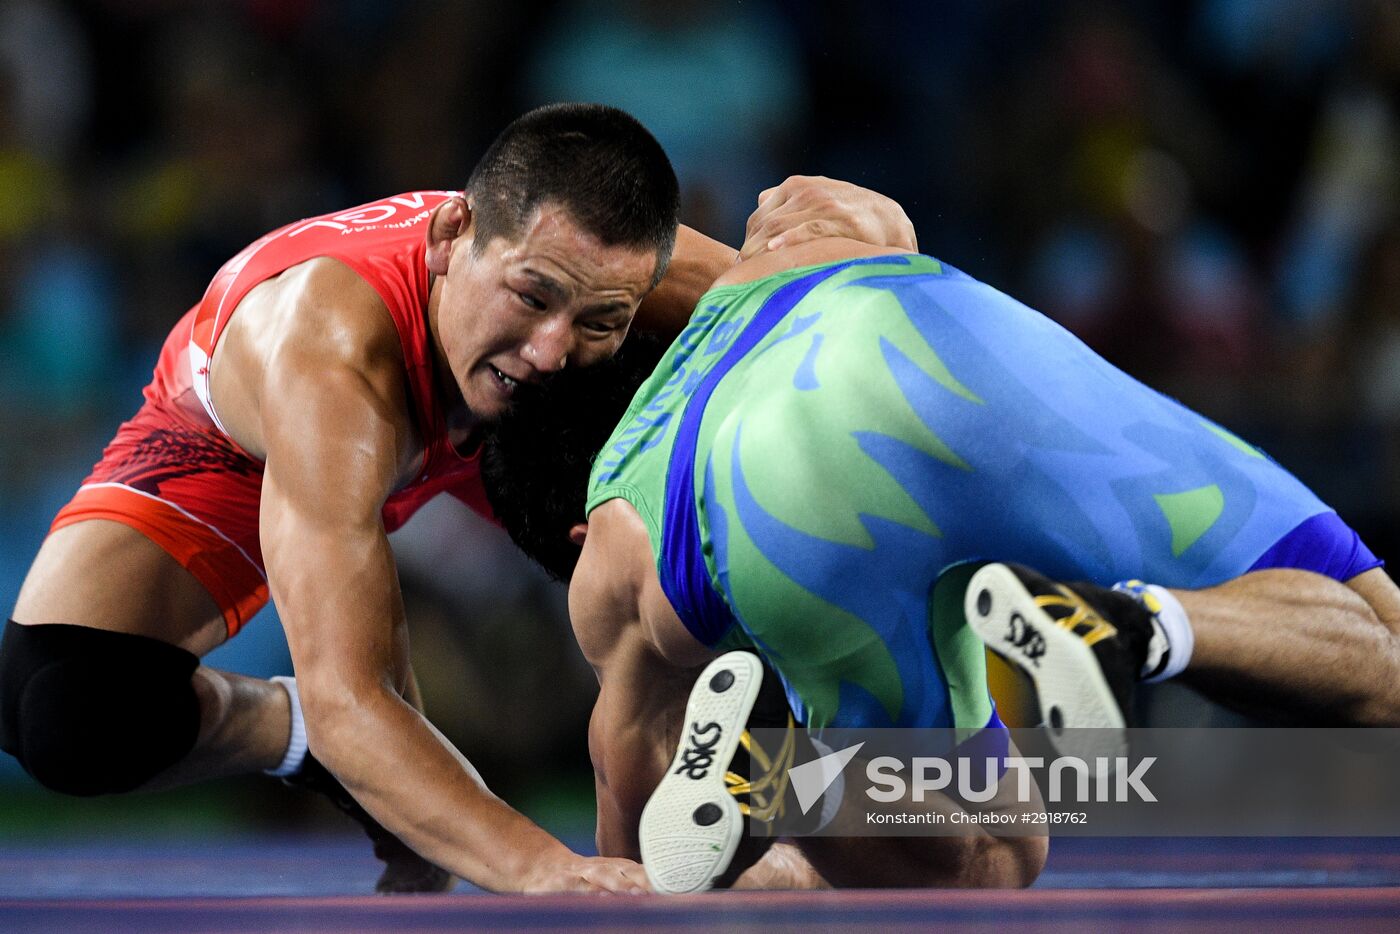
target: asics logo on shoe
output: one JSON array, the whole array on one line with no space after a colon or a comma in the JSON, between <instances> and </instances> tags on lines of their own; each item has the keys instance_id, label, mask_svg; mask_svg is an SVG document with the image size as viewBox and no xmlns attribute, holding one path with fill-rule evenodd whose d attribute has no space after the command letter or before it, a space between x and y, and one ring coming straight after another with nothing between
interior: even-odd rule
<instances>
[{"instance_id":1,"label":"asics logo on shoe","mask_svg":"<svg viewBox=\"0 0 1400 934\"><path fill-rule=\"evenodd\" d=\"M1044 655L1046 648L1045 640L1035 627L1031 626L1021 614L1013 612L1010 616L1006 640L1015 648L1032 664L1038 667L1040 657Z\"/></svg>"},{"instance_id":2,"label":"asics logo on shoe","mask_svg":"<svg viewBox=\"0 0 1400 934\"><path fill-rule=\"evenodd\" d=\"M673 774L682 774L693 781L705 778L715 757L714 751L722 736L722 728L718 722L712 721L703 725L697 722L691 724L688 745L682 752L682 762Z\"/></svg>"}]
</instances>

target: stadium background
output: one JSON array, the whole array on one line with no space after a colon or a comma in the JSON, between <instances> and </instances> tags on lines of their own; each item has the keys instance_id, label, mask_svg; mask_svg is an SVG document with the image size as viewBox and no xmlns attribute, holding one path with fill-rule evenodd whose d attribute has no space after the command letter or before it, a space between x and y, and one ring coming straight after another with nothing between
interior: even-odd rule
<instances>
[{"instance_id":1,"label":"stadium background","mask_svg":"<svg viewBox=\"0 0 1400 934\"><path fill-rule=\"evenodd\" d=\"M10 604L49 521L137 401L163 336L223 261L262 232L290 220L413 188L459 188L484 145L520 110L551 100L598 100L630 109L660 137L683 180L685 222L736 246L756 192L793 172L846 178L895 196L914 220L922 248L1061 320L1117 364L1258 442L1340 510L1383 557L1400 558L1400 354L1400 6L1386 0L1157 0L1043 3L1038 0L679 0L452 2L357 0L6 0L0 3L0 477L0 592ZM433 719L478 765L497 791L558 832L585 835L592 798L583 739L592 681L567 633L562 594L455 502L437 502L396 537L418 668ZM0 838L351 828L321 806L256 777L144 798L77 802L40 792L9 758L0 757ZM275 617L268 613L211 659L257 675L290 669ZM1173 724L1230 721L1177 689L1152 698L1149 716Z\"/></svg>"}]
</instances>

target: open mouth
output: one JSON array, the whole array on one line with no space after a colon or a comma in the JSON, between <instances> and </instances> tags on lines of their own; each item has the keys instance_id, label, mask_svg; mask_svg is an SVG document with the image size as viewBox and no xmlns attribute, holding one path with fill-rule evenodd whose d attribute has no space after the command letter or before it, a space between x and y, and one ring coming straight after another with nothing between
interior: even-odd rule
<instances>
[{"instance_id":1,"label":"open mouth","mask_svg":"<svg viewBox=\"0 0 1400 934\"><path fill-rule=\"evenodd\" d=\"M488 368L496 380L507 394L513 394L520 384L519 382L492 365L488 364Z\"/></svg>"}]
</instances>

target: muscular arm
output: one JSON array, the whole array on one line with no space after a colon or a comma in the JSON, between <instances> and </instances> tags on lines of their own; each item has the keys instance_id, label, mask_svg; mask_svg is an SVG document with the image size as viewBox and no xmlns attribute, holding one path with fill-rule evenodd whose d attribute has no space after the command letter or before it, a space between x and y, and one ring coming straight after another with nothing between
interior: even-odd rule
<instances>
[{"instance_id":1,"label":"muscular arm","mask_svg":"<svg viewBox=\"0 0 1400 934\"><path fill-rule=\"evenodd\" d=\"M656 665L651 651L634 638L625 638L603 667L597 667L601 691L589 726L590 754L594 765L598 807L597 844L600 855L639 859L638 824L643 807L664 773L673 751L685 695L689 683L680 684L674 670Z\"/></svg>"},{"instance_id":2,"label":"muscular arm","mask_svg":"<svg viewBox=\"0 0 1400 934\"><path fill-rule=\"evenodd\" d=\"M598 812L597 843L601 855L639 859L638 827L643 807L663 776L679 739L686 700L695 678L710 653L688 637L666 636L656 607L665 600L651 567L652 558L642 522L630 506L616 500L593 512L587 541L570 589L570 613L580 646L599 678L600 692L590 723L589 742L595 773ZM739 878L734 888L819 888L827 885L795 847L778 844Z\"/></svg>"},{"instance_id":3,"label":"muscular arm","mask_svg":"<svg viewBox=\"0 0 1400 934\"><path fill-rule=\"evenodd\" d=\"M684 226L680 226L672 260L664 278L642 303L636 318L637 328L672 336L681 332L702 295L739 261L820 238L838 237L909 252L917 251L917 242L912 224L898 203L880 194L843 181L816 176L793 176L759 194L757 207L748 220L742 253Z\"/></svg>"},{"instance_id":4,"label":"muscular arm","mask_svg":"<svg viewBox=\"0 0 1400 934\"><path fill-rule=\"evenodd\" d=\"M671 261L662 280L643 300L634 319L635 326L640 330L654 332L670 337L683 330L700 298L722 274L737 262L738 251L683 225L679 229Z\"/></svg>"},{"instance_id":5,"label":"muscular arm","mask_svg":"<svg viewBox=\"0 0 1400 934\"><path fill-rule=\"evenodd\" d=\"M268 363L262 391L261 426L267 457L261 509L261 538L271 589L283 619L302 698L311 750L373 816L421 854L457 875L491 890L527 890L535 886L591 888L581 869L569 882L552 870L585 862L492 794L466 759L404 698L416 696L407 660L407 636L394 563L379 514L411 446L396 345L360 330L356 322L323 315L301 315L317 333L288 335Z\"/></svg>"},{"instance_id":6,"label":"muscular arm","mask_svg":"<svg viewBox=\"0 0 1400 934\"><path fill-rule=\"evenodd\" d=\"M590 751L594 762L598 810L597 843L599 854L639 860L638 827L643 807L663 776L677 744L686 697L697 673L692 669L678 669L660 660L650 645L640 638L640 627L628 627L619 637L605 667L599 668L600 694L590 725ZM812 889L829 887L796 846L776 843L733 884L736 889Z\"/></svg>"},{"instance_id":7,"label":"muscular arm","mask_svg":"<svg viewBox=\"0 0 1400 934\"><path fill-rule=\"evenodd\" d=\"M639 859L638 827L641 811L665 771L675 746L694 669L677 667L662 656L642 621L642 595L652 562L643 523L630 506L616 500L594 511L569 594L570 615L581 650L598 677L600 690L590 723L589 746L595 773L598 810L597 843L600 854Z\"/></svg>"}]
</instances>

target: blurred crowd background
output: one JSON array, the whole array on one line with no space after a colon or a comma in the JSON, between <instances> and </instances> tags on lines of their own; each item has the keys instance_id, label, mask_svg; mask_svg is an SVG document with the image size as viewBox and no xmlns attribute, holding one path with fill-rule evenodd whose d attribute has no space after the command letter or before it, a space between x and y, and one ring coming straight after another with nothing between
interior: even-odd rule
<instances>
[{"instance_id":1,"label":"blurred crowd background","mask_svg":"<svg viewBox=\"0 0 1400 934\"><path fill-rule=\"evenodd\" d=\"M261 233L292 220L414 188L460 188L484 145L522 109L553 100L596 100L627 108L650 127L670 153L683 185L685 223L737 246L757 192L794 172L846 178L896 197L914 220L922 249L1018 297L1068 326L1115 363L1256 441L1337 507L1383 557L1400 552L1400 288L1400 5L1391 0L616 0L0 0L0 586L10 602L49 522L137 401L164 336L222 262ZM593 680L568 637L562 594L513 553L504 536L443 501L396 535L419 672L432 716L505 796L548 823L587 817L590 794L584 736ZM253 778L149 805L76 803L38 793L8 758L0 757L0 834L186 821L269 828L326 818ZM290 669L272 612L214 655L214 662L261 675ZM1174 701L1163 720L1217 715Z\"/></svg>"}]
</instances>

